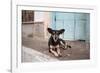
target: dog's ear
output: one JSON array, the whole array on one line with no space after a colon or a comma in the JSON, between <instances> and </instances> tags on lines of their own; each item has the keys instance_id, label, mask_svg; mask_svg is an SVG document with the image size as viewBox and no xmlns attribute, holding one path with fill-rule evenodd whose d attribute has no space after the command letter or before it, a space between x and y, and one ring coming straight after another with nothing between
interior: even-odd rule
<instances>
[{"instance_id":1,"label":"dog's ear","mask_svg":"<svg viewBox=\"0 0 100 73\"><path fill-rule=\"evenodd\" d=\"M53 31L51 28L47 28L48 32L52 34L52 30Z\"/></svg>"},{"instance_id":2,"label":"dog's ear","mask_svg":"<svg viewBox=\"0 0 100 73\"><path fill-rule=\"evenodd\" d=\"M65 29L61 29L60 31L59 29L59 34L60 34L64 33Z\"/></svg>"}]
</instances>

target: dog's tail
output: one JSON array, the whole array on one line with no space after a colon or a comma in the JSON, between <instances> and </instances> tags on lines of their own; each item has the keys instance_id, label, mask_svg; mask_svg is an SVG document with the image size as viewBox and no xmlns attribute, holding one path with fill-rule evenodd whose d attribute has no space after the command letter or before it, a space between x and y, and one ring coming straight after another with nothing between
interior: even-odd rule
<instances>
[{"instance_id":1,"label":"dog's tail","mask_svg":"<svg viewBox=\"0 0 100 73\"><path fill-rule=\"evenodd\" d=\"M71 48L71 46L69 45L67 45L67 48Z\"/></svg>"},{"instance_id":2,"label":"dog's tail","mask_svg":"<svg viewBox=\"0 0 100 73\"><path fill-rule=\"evenodd\" d=\"M73 48L69 45L61 45L60 47L65 50L69 48Z\"/></svg>"}]
</instances>

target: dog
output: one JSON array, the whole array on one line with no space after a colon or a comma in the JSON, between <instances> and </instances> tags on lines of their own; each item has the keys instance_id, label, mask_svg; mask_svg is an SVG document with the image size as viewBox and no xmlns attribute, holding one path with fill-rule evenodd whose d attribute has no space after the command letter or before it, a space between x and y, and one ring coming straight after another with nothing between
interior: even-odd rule
<instances>
[{"instance_id":1,"label":"dog","mask_svg":"<svg viewBox=\"0 0 100 73\"><path fill-rule=\"evenodd\" d=\"M59 57L63 56L62 55L60 51L60 48L65 49L69 47L70 48L72 47L68 45L67 45L65 41L63 39L59 38L60 35L64 33L65 29L56 30L50 29L52 28L47 28L48 31L51 35L48 42L49 50L49 52L54 54L54 56Z\"/></svg>"}]
</instances>

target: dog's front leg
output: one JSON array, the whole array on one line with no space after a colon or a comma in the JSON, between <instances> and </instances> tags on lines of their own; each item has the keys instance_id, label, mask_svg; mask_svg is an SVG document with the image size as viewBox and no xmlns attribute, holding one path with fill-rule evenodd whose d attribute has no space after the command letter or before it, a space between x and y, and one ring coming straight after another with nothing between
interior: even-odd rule
<instances>
[{"instance_id":1,"label":"dog's front leg","mask_svg":"<svg viewBox=\"0 0 100 73\"><path fill-rule=\"evenodd\" d=\"M56 48L57 48L57 52L59 56L62 56L60 50L59 45L57 45Z\"/></svg>"},{"instance_id":2,"label":"dog's front leg","mask_svg":"<svg viewBox=\"0 0 100 73\"><path fill-rule=\"evenodd\" d=\"M50 52L53 53L57 58L59 56L57 52L54 50L52 50L56 47L50 46Z\"/></svg>"},{"instance_id":3,"label":"dog's front leg","mask_svg":"<svg viewBox=\"0 0 100 73\"><path fill-rule=\"evenodd\" d=\"M57 57L59 56L57 52L52 49L49 50Z\"/></svg>"},{"instance_id":4,"label":"dog's front leg","mask_svg":"<svg viewBox=\"0 0 100 73\"><path fill-rule=\"evenodd\" d=\"M62 56L60 50L60 48L57 48L57 52L60 57Z\"/></svg>"}]
</instances>

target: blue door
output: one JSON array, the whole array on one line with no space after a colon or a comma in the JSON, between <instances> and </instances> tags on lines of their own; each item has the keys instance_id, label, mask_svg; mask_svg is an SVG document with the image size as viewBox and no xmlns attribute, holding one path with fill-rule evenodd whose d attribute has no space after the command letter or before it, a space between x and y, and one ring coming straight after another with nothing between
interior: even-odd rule
<instances>
[{"instance_id":1,"label":"blue door","mask_svg":"<svg viewBox=\"0 0 100 73\"><path fill-rule=\"evenodd\" d=\"M89 36L90 32L90 25L89 20L90 20L89 16L90 17L89 13L75 13L75 40L89 40L90 34Z\"/></svg>"},{"instance_id":2,"label":"blue door","mask_svg":"<svg viewBox=\"0 0 100 73\"><path fill-rule=\"evenodd\" d=\"M89 24L86 22L89 22L87 16L90 17L85 13L73 13L69 12L71 13L57 12L53 12L52 15L52 28L55 29L60 29L64 28L65 30L64 34L61 36L63 39L68 40L86 40L87 35L88 33L86 32L90 30L86 30L90 28L87 27L85 26Z\"/></svg>"}]
</instances>

